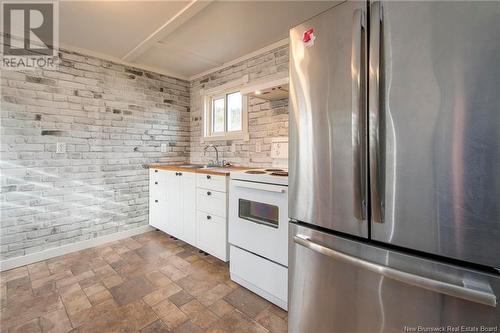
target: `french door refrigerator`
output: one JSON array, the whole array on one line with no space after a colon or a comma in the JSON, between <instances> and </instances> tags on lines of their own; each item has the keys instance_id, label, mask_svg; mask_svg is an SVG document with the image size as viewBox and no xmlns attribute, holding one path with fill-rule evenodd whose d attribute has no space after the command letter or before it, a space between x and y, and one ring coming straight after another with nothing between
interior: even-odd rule
<instances>
[{"instance_id":1,"label":"french door refrigerator","mask_svg":"<svg viewBox=\"0 0 500 333\"><path fill-rule=\"evenodd\" d=\"M292 29L290 33L290 117L289 214L291 221L289 263L289 332L391 332L429 330L500 329L500 307L497 303L500 288L500 2L397 2L393 1L371 2L338 2L329 10Z\"/></svg>"}]
</instances>

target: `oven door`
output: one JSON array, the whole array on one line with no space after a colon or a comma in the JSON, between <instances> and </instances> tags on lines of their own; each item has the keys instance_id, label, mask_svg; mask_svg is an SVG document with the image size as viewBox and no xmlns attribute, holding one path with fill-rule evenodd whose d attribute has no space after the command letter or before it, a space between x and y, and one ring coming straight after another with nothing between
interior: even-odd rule
<instances>
[{"instance_id":1,"label":"oven door","mask_svg":"<svg viewBox=\"0 0 500 333\"><path fill-rule=\"evenodd\" d=\"M230 191L229 214L229 243L233 245L256 254L288 267L288 224L287 217L288 209L287 204L288 186L267 184L236 180L231 180Z\"/></svg>"}]
</instances>

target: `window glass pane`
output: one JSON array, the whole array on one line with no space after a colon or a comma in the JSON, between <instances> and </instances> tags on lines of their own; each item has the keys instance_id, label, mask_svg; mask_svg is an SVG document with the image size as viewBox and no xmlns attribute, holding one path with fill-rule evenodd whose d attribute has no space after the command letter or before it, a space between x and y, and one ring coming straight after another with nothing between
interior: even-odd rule
<instances>
[{"instance_id":1,"label":"window glass pane","mask_svg":"<svg viewBox=\"0 0 500 333\"><path fill-rule=\"evenodd\" d=\"M224 124L225 110L224 106L225 102L223 97L219 99L214 99L213 102L213 107L212 105L213 112L212 116L213 126L212 131L215 132L224 132L225 128L224 129Z\"/></svg>"},{"instance_id":2,"label":"window glass pane","mask_svg":"<svg viewBox=\"0 0 500 333\"><path fill-rule=\"evenodd\" d=\"M240 92L236 92L227 95L228 113L228 131L238 131L242 130L242 97Z\"/></svg>"}]
</instances>

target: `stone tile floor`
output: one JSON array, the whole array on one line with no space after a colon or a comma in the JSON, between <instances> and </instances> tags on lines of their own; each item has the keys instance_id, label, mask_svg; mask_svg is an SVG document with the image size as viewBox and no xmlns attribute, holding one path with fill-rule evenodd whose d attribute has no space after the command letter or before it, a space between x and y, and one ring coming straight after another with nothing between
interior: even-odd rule
<instances>
[{"instance_id":1,"label":"stone tile floor","mask_svg":"<svg viewBox=\"0 0 500 333\"><path fill-rule=\"evenodd\" d=\"M197 249L179 240L175 240L160 232L149 232L140 235L22 267L1 273L0 292L1 296L0 331L9 333L26 332L139 332L144 333L163 332L186 333L209 332L287 332L287 312L281 309L231 281L229 277L228 265L211 256L200 254Z\"/></svg>"}]
</instances>

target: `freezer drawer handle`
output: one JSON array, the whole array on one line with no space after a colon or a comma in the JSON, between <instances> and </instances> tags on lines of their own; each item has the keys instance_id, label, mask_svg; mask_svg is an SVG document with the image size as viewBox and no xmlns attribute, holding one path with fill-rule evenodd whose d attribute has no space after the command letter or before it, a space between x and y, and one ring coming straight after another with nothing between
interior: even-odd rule
<instances>
[{"instance_id":1,"label":"freezer drawer handle","mask_svg":"<svg viewBox=\"0 0 500 333\"><path fill-rule=\"evenodd\" d=\"M282 186L267 184L248 182L234 180L233 183L234 183L236 187L246 188L264 191L266 191L278 193L284 193L285 191L286 190Z\"/></svg>"},{"instance_id":2,"label":"freezer drawer handle","mask_svg":"<svg viewBox=\"0 0 500 333\"><path fill-rule=\"evenodd\" d=\"M307 248L330 257L376 273L388 278L421 288L478 303L494 307L496 307L497 302L494 294L482 291L476 290L437 280L432 279L402 271L382 265L377 264L333 250L310 240L310 238L304 235L299 234L294 237L294 242Z\"/></svg>"}]
</instances>

